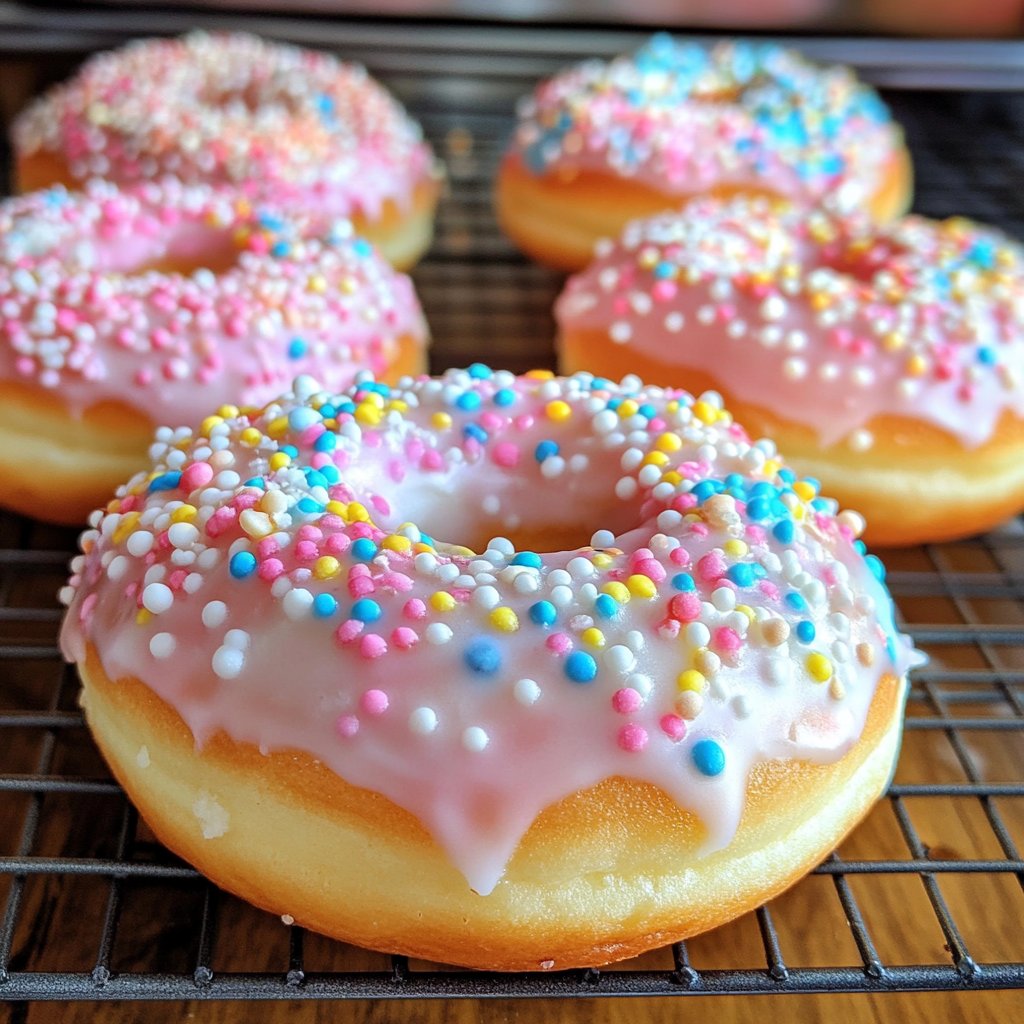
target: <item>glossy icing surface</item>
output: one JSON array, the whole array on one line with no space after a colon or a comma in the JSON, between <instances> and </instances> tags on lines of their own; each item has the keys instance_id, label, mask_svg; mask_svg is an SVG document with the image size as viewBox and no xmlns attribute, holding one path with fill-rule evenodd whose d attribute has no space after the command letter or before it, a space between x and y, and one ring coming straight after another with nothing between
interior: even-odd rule
<instances>
[{"instance_id":1,"label":"glossy icing surface","mask_svg":"<svg viewBox=\"0 0 1024 1024\"><path fill-rule=\"evenodd\" d=\"M433 173L433 158L419 128L398 103L358 65L344 63L329 54L266 41L250 35L193 33L180 38L143 40L91 58L71 81L56 87L28 107L17 119L13 134L20 157L52 152L66 163L73 179L84 182L97 176L126 186L171 174L189 183L243 185L251 199L301 205L330 218L362 213L374 217L387 199L407 206L415 185Z\"/></svg>"},{"instance_id":2,"label":"glossy icing surface","mask_svg":"<svg viewBox=\"0 0 1024 1024\"><path fill-rule=\"evenodd\" d=\"M854 210L877 191L903 136L876 93L843 67L816 67L794 52L774 45L730 42L708 47L658 34L636 52L607 62L590 60L544 82L521 103L514 147L528 170L569 180L582 170L599 171L637 180L666 195L692 195L720 186L766 189L781 197L825 202L837 209Z\"/></svg>"},{"instance_id":3,"label":"glossy icing surface","mask_svg":"<svg viewBox=\"0 0 1024 1024\"><path fill-rule=\"evenodd\" d=\"M234 192L168 181L123 191L111 184L94 182L81 194L57 188L4 201L0 214L0 378L56 393L77 414L104 401L119 401L146 414L154 423L195 421L220 402L262 403L279 393L298 372L315 372L334 389L348 386L361 368L384 372L396 357L402 335L424 344L427 330L410 280L390 268L344 221L322 232L254 207ZM187 272L161 271L164 266L190 268Z\"/></svg>"},{"instance_id":4,"label":"glossy icing surface","mask_svg":"<svg viewBox=\"0 0 1024 1024\"><path fill-rule=\"evenodd\" d=\"M649 780L704 820L708 850L725 847L739 822L749 770L763 758L836 759L855 742L881 675L904 673L916 656L896 630L880 563L856 540L861 517L843 512L784 467L768 441L752 444L716 398L591 378L520 377L476 365L389 388L367 379L337 396L300 377L293 393L261 410L208 418L196 431L162 429L151 451L153 462L92 518L62 598L69 605L60 640L66 657L80 662L92 644L109 678L139 677L183 716L199 747L217 731L265 750L306 750L352 784L380 792L418 817L478 893L491 892L525 831L545 806L613 775ZM582 528L593 537L568 551L524 550L500 534L531 535Z\"/></svg>"},{"instance_id":5,"label":"glossy icing surface","mask_svg":"<svg viewBox=\"0 0 1024 1024\"><path fill-rule=\"evenodd\" d=\"M1024 416L1024 255L1019 245L997 231L959 218L938 222L910 215L882 229L858 220L800 211L764 201L739 198L728 202L696 200L682 211L630 224L619 241L600 243L593 264L570 280L555 307L561 332L599 331L616 343L667 364L717 375L728 366L727 387L737 400L759 405L782 417L813 428L824 446L841 441L860 451L874 442L865 425L882 413L932 422L973 448L990 438L1004 409Z\"/></svg>"}]
</instances>

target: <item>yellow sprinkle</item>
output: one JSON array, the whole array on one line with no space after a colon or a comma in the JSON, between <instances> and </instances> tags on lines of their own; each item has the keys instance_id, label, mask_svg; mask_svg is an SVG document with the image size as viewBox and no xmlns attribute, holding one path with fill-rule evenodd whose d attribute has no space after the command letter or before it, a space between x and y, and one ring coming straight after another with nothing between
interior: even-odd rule
<instances>
[{"instance_id":1,"label":"yellow sprinkle","mask_svg":"<svg viewBox=\"0 0 1024 1024\"><path fill-rule=\"evenodd\" d=\"M765 477L772 478L777 474L781 467L781 463L778 461L773 459L771 460L767 460L762 467Z\"/></svg>"},{"instance_id":2,"label":"yellow sprinkle","mask_svg":"<svg viewBox=\"0 0 1024 1024\"><path fill-rule=\"evenodd\" d=\"M258 539L266 536L273 531L273 525L267 513L253 509L246 509L239 515L239 523L246 534L251 538Z\"/></svg>"},{"instance_id":3,"label":"yellow sprinkle","mask_svg":"<svg viewBox=\"0 0 1024 1024\"><path fill-rule=\"evenodd\" d=\"M674 469L663 474L661 480L674 486L678 485L682 479L681 475Z\"/></svg>"},{"instance_id":4,"label":"yellow sprinkle","mask_svg":"<svg viewBox=\"0 0 1024 1024\"><path fill-rule=\"evenodd\" d=\"M278 416L268 424L267 431L268 436L274 439L279 439L284 436L288 428L288 420L286 416Z\"/></svg>"},{"instance_id":5,"label":"yellow sprinkle","mask_svg":"<svg viewBox=\"0 0 1024 1024\"><path fill-rule=\"evenodd\" d=\"M813 309L817 311L825 310L831 303L831 297L827 294L821 291L810 294L810 303Z\"/></svg>"},{"instance_id":6,"label":"yellow sprinkle","mask_svg":"<svg viewBox=\"0 0 1024 1024\"><path fill-rule=\"evenodd\" d=\"M596 552L591 556L591 560L594 566L599 569L606 569L611 565L614 560L613 556L606 552Z\"/></svg>"},{"instance_id":7,"label":"yellow sprinkle","mask_svg":"<svg viewBox=\"0 0 1024 1024\"><path fill-rule=\"evenodd\" d=\"M383 396L375 392L368 393L360 399L361 402L369 404L381 410L384 408L385 402Z\"/></svg>"},{"instance_id":8,"label":"yellow sprinkle","mask_svg":"<svg viewBox=\"0 0 1024 1024\"><path fill-rule=\"evenodd\" d=\"M202 436L209 437L214 427L224 422L224 418L217 415L213 415L205 418L200 427L200 432Z\"/></svg>"},{"instance_id":9,"label":"yellow sprinkle","mask_svg":"<svg viewBox=\"0 0 1024 1024\"><path fill-rule=\"evenodd\" d=\"M901 333L893 331L886 334L881 341L886 351L895 352L903 348L906 344L906 339Z\"/></svg>"},{"instance_id":10,"label":"yellow sprinkle","mask_svg":"<svg viewBox=\"0 0 1024 1024\"><path fill-rule=\"evenodd\" d=\"M700 672L695 669L689 669L681 672L677 679L677 688L681 691L690 691L698 693L702 693L706 686L706 677Z\"/></svg>"},{"instance_id":11,"label":"yellow sprinkle","mask_svg":"<svg viewBox=\"0 0 1024 1024\"><path fill-rule=\"evenodd\" d=\"M185 504L175 509L171 514L171 523L190 522L196 517L197 513L196 507L190 504Z\"/></svg>"},{"instance_id":12,"label":"yellow sprinkle","mask_svg":"<svg viewBox=\"0 0 1024 1024\"><path fill-rule=\"evenodd\" d=\"M389 401L386 407L388 411L392 411L400 413L404 413L408 411L408 405L405 401L398 399L394 399Z\"/></svg>"},{"instance_id":13,"label":"yellow sprinkle","mask_svg":"<svg viewBox=\"0 0 1024 1024\"><path fill-rule=\"evenodd\" d=\"M456 606L456 600L451 594L445 591L438 591L431 595L429 601L432 608L439 612L451 612Z\"/></svg>"},{"instance_id":14,"label":"yellow sprinkle","mask_svg":"<svg viewBox=\"0 0 1024 1024\"><path fill-rule=\"evenodd\" d=\"M364 505L356 501L352 501L347 504L343 516L348 523L357 522L370 522L371 518L367 510Z\"/></svg>"},{"instance_id":15,"label":"yellow sprinkle","mask_svg":"<svg viewBox=\"0 0 1024 1024\"><path fill-rule=\"evenodd\" d=\"M660 451L667 452L674 452L682 449L682 440L679 435L673 432L665 432L658 437L656 441L656 446Z\"/></svg>"},{"instance_id":16,"label":"yellow sprinkle","mask_svg":"<svg viewBox=\"0 0 1024 1024\"><path fill-rule=\"evenodd\" d=\"M601 588L602 592L607 594L614 598L618 603L628 603L632 595L626 585L618 581L610 581Z\"/></svg>"},{"instance_id":17,"label":"yellow sprinkle","mask_svg":"<svg viewBox=\"0 0 1024 1024\"><path fill-rule=\"evenodd\" d=\"M275 452L269 460L269 466L272 471L283 469L290 465L291 459L287 453L281 452Z\"/></svg>"},{"instance_id":18,"label":"yellow sprinkle","mask_svg":"<svg viewBox=\"0 0 1024 1024\"><path fill-rule=\"evenodd\" d=\"M617 410L618 414L621 419L626 419L636 414L639 410L639 403L632 399L626 399L622 401Z\"/></svg>"},{"instance_id":19,"label":"yellow sprinkle","mask_svg":"<svg viewBox=\"0 0 1024 1024\"><path fill-rule=\"evenodd\" d=\"M639 598L650 599L655 597L657 592L656 584L648 576L641 574L634 574L629 576L626 581L626 585L631 595Z\"/></svg>"},{"instance_id":20,"label":"yellow sprinkle","mask_svg":"<svg viewBox=\"0 0 1024 1024\"><path fill-rule=\"evenodd\" d=\"M144 608L140 608L136 614L135 620L138 625L143 625L149 622L152 616L148 610Z\"/></svg>"},{"instance_id":21,"label":"yellow sprinkle","mask_svg":"<svg viewBox=\"0 0 1024 1024\"><path fill-rule=\"evenodd\" d=\"M924 356L916 352L908 358L906 364L906 370L912 376L922 376L927 370L927 362Z\"/></svg>"},{"instance_id":22,"label":"yellow sprinkle","mask_svg":"<svg viewBox=\"0 0 1024 1024\"><path fill-rule=\"evenodd\" d=\"M659 255L657 249L650 247L645 247L638 255L638 263L644 269L652 269L659 262Z\"/></svg>"},{"instance_id":23,"label":"yellow sprinkle","mask_svg":"<svg viewBox=\"0 0 1024 1024\"><path fill-rule=\"evenodd\" d=\"M545 408L546 416L551 420L557 422L564 422L571 418L572 414L572 408L568 403L562 400L553 400L548 403Z\"/></svg>"},{"instance_id":24,"label":"yellow sprinkle","mask_svg":"<svg viewBox=\"0 0 1024 1024\"><path fill-rule=\"evenodd\" d=\"M516 632L519 628L519 621L515 612L510 608L506 606L501 606L493 609L490 613L489 618L492 625L499 630L503 632Z\"/></svg>"},{"instance_id":25,"label":"yellow sprinkle","mask_svg":"<svg viewBox=\"0 0 1024 1024\"><path fill-rule=\"evenodd\" d=\"M332 556L326 555L318 558L313 567L313 574L316 579L323 580L333 578L339 574L341 567L339 560Z\"/></svg>"},{"instance_id":26,"label":"yellow sprinkle","mask_svg":"<svg viewBox=\"0 0 1024 1024\"><path fill-rule=\"evenodd\" d=\"M353 294L357 288L357 282L352 276L346 276L339 281L340 290L346 294Z\"/></svg>"},{"instance_id":27,"label":"yellow sprinkle","mask_svg":"<svg viewBox=\"0 0 1024 1024\"><path fill-rule=\"evenodd\" d=\"M412 547L412 543L407 537L397 534L393 534L384 538L381 546L386 549L404 553L410 551Z\"/></svg>"},{"instance_id":28,"label":"yellow sprinkle","mask_svg":"<svg viewBox=\"0 0 1024 1024\"><path fill-rule=\"evenodd\" d=\"M710 425L715 423L719 415L719 411L714 406L707 402L702 400L697 400L693 406L693 415L704 424Z\"/></svg>"},{"instance_id":29,"label":"yellow sprinkle","mask_svg":"<svg viewBox=\"0 0 1024 1024\"><path fill-rule=\"evenodd\" d=\"M597 648L602 648L606 645L606 640L603 632L598 627L590 627L582 632L581 639L587 645Z\"/></svg>"},{"instance_id":30,"label":"yellow sprinkle","mask_svg":"<svg viewBox=\"0 0 1024 1024\"><path fill-rule=\"evenodd\" d=\"M261 441L263 436L257 428L253 427L249 427L242 431L239 440L244 446L252 448L257 446Z\"/></svg>"},{"instance_id":31,"label":"yellow sprinkle","mask_svg":"<svg viewBox=\"0 0 1024 1024\"><path fill-rule=\"evenodd\" d=\"M118 524L115 530L112 538L114 543L119 543L127 538L128 535L132 533L140 517L140 513L136 511L132 511L123 515Z\"/></svg>"},{"instance_id":32,"label":"yellow sprinkle","mask_svg":"<svg viewBox=\"0 0 1024 1024\"><path fill-rule=\"evenodd\" d=\"M434 413L431 418L431 425L437 430L445 430L451 427L452 423L452 418L448 413L439 411Z\"/></svg>"},{"instance_id":33,"label":"yellow sprinkle","mask_svg":"<svg viewBox=\"0 0 1024 1024\"><path fill-rule=\"evenodd\" d=\"M363 402L356 409L354 414L356 421L363 425L374 426L379 424L382 417L381 410L374 405L369 403Z\"/></svg>"},{"instance_id":34,"label":"yellow sprinkle","mask_svg":"<svg viewBox=\"0 0 1024 1024\"><path fill-rule=\"evenodd\" d=\"M326 506L326 510L329 514L342 517L344 518L347 507L346 503L336 500L330 500Z\"/></svg>"},{"instance_id":35,"label":"yellow sprinkle","mask_svg":"<svg viewBox=\"0 0 1024 1024\"><path fill-rule=\"evenodd\" d=\"M317 293L323 293L326 289L327 283L324 277L320 275L311 276L307 284L307 289L312 292Z\"/></svg>"},{"instance_id":36,"label":"yellow sprinkle","mask_svg":"<svg viewBox=\"0 0 1024 1024\"><path fill-rule=\"evenodd\" d=\"M239 408L235 405L231 404L222 405L218 410L218 415L225 419L233 418L238 416L240 412Z\"/></svg>"},{"instance_id":37,"label":"yellow sprinkle","mask_svg":"<svg viewBox=\"0 0 1024 1024\"><path fill-rule=\"evenodd\" d=\"M796 481L792 486L794 491L803 501L810 501L816 496L817 492L814 486L806 480Z\"/></svg>"},{"instance_id":38,"label":"yellow sprinkle","mask_svg":"<svg viewBox=\"0 0 1024 1024\"><path fill-rule=\"evenodd\" d=\"M806 660L806 667L813 679L820 683L824 683L832 677L833 671L833 667L831 661L824 655L818 652L809 654Z\"/></svg>"},{"instance_id":39,"label":"yellow sprinkle","mask_svg":"<svg viewBox=\"0 0 1024 1024\"><path fill-rule=\"evenodd\" d=\"M751 607L745 604L737 604L734 610L742 614L751 622L753 622L755 618L755 612Z\"/></svg>"},{"instance_id":40,"label":"yellow sprinkle","mask_svg":"<svg viewBox=\"0 0 1024 1024\"><path fill-rule=\"evenodd\" d=\"M723 544L723 551L730 556L738 558L747 554L748 550L748 545L744 541L735 538L727 541Z\"/></svg>"},{"instance_id":41,"label":"yellow sprinkle","mask_svg":"<svg viewBox=\"0 0 1024 1024\"><path fill-rule=\"evenodd\" d=\"M643 460L642 465L655 465L660 467L665 465L669 462L669 457L665 452L656 450L648 453Z\"/></svg>"},{"instance_id":42,"label":"yellow sprinkle","mask_svg":"<svg viewBox=\"0 0 1024 1024\"><path fill-rule=\"evenodd\" d=\"M553 371L544 369L535 369L527 372L525 376L530 379L539 380L548 380L553 379L555 375Z\"/></svg>"}]
</instances>

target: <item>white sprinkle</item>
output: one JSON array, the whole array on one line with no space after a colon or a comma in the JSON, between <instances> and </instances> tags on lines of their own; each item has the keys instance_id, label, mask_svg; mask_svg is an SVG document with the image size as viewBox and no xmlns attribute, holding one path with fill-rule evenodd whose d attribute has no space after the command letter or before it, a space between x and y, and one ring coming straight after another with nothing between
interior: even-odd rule
<instances>
[{"instance_id":1,"label":"white sprinkle","mask_svg":"<svg viewBox=\"0 0 1024 1024\"><path fill-rule=\"evenodd\" d=\"M530 678L520 678L514 685L513 691L515 699L523 706L531 706L538 700L541 695L541 690L536 681Z\"/></svg>"},{"instance_id":2,"label":"white sprinkle","mask_svg":"<svg viewBox=\"0 0 1024 1024\"><path fill-rule=\"evenodd\" d=\"M168 539L173 547L178 548L190 548L200 537L199 531L192 523L184 522L172 523L168 531Z\"/></svg>"},{"instance_id":3,"label":"white sprinkle","mask_svg":"<svg viewBox=\"0 0 1024 1024\"><path fill-rule=\"evenodd\" d=\"M123 577L129 566L129 561L124 555L117 555L111 560L106 569L107 575L110 580L115 582L119 580Z\"/></svg>"},{"instance_id":4,"label":"white sprinkle","mask_svg":"<svg viewBox=\"0 0 1024 1024\"><path fill-rule=\"evenodd\" d=\"M731 588L725 587L720 587L715 590L711 596L712 603L717 610L721 612L730 612L735 608L736 602L736 597L735 593Z\"/></svg>"},{"instance_id":5,"label":"white sprinkle","mask_svg":"<svg viewBox=\"0 0 1024 1024\"><path fill-rule=\"evenodd\" d=\"M489 737L486 731L482 728L478 726L470 726L463 731L462 736L462 744L465 749L471 752L481 752L486 748L489 742Z\"/></svg>"},{"instance_id":6,"label":"white sprinkle","mask_svg":"<svg viewBox=\"0 0 1024 1024\"><path fill-rule=\"evenodd\" d=\"M214 673L221 679L232 679L238 676L244 667L245 657L244 652L234 647L222 646L215 651L211 662Z\"/></svg>"},{"instance_id":7,"label":"white sprinkle","mask_svg":"<svg viewBox=\"0 0 1024 1024\"><path fill-rule=\"evenodd\" d=\"M224 645L244 652L248 649L250 642L250 634L244 630L238 629L232 629L227 631L224 637Z\"/></svg>"},{"instance_id":8,"label":"white sprinkle","mask_svg":"<svg viewBox=\"0 0 1024 1024\"><path fill-rule=\"evenodd\" d=\"M438 725L438 719L435 711L429 707L424 706L418 708L412 712L409 718L409 728L415 733L422 735L427 735L435 731Z\"/></svg>"},{"instance_id":9,"label":"white sprinkle","mask_svg":"<svg viewBox=\"0 0 1024 1024\"><path fill-rule=\"evenodd\" d=\"M760 313L763 319L770 322L780 320L785 316L787 305L784 299L777 295L773 295L765 299L762 303L760 309Z\"/></svg>"},{"instance_id":10,"label":"white sprinkle","mask_svg":"<svg viewBox=\"0 0 1024 1024\"><path fill-rule=\"evenodd\" d=\"M691 622L686 626L685 635L688 642L696 647L706 647L711 638L711 633L707 626L701 622Z\"/></svg>"},{"instance_id":11,"label":"white sprinkle","mask_svg":"<svg viewBox=\"0 0 1024 1024\"><path fill-rule=\"evenodd\" d=\"M637 480L631 477L622 477L616 482L614 490L617 497L621 500L628 500L635 496L638 489L638 485Z\"/></svg>"},{"instance_id":12,"label":"white sprinkle","mask_svg":"<svg viewBox=\"0 0 1024 1024\"><path fill-rule=\"evenodd\" d=\"M143 530L136 530L128 537L126 545L128 552L135 557L141 557L150 551L153 545L155 538L151 532Z\"/></svg>"},{"instance_id":13,"label":"white sprinkle","mask_svg":"<svg viewBox=\"0 0 1024 1024\"><path fill-rule=\"evenodd\" d=\"M627 678L626 683L628 686L635 690L646 700L650 694L652 689L652 682L649 676L639 673L634 673Z\"/></svg>"},{"instance_id":14,"label":"white sprinkle","mask_svg":"<svg viewBox=\"0 0 1024 1024\"><path fill-rule=\"evenodd\" d=\"M627 645L636 653L643 651L646 645L646 641L643 633L639 630L634 629L627 633L625 639Z\"/></svg>"},{"instance_id":15,"label":"white sprinkle","mask_svg":"<svg viewBox=\"0 0 1024 1024\"><path fill-rule=\"evenodd\" d=\"M612 324L609 329L609 336L611 340L617 344L625 344L629 342L633 334L632 328L628 322L622 321L617 321Z\"/></svg>"},{"instance_id":16,"label":"white sprinkle","mask_svg":"<svg viewBox=\"0 0 1024 1024\"><path fill-rule=\"evenodd\" d=\"M496 588L492 586L481 586L475 591L472 599L474 604L486 610L490 610L497 606L500 602L500 595Z\"/></svg>"},{"instance_id":17,"label":"white sprinkle","mask_svg":"<svg viewBox=\"0 0 1024 1024\"><path fill-rule=\"evenodd\" d=\"M213 600L204 606L201 616L203 624L208 628L213 629L221 625L225 620L227 616L227 606L223 601L217 600Z\"/></svg>"},{"instance_id":18,"label":"white sprinkle","mask_svg":"<svg viewBox=\"0 0 1024 1024\"><path fill-rule=\"evenodd\" d=\"M624 645L614 645L605 652L604 661L612 671L622 674L630 672L636 665L636 658L632 650Z\"/></svg>"},{"instance_id":19,"label":"white sprinkle","mask_svg":"<svg viewBox=\"0 0 1024 1024\"><path fill-rule=\"evenodd\" d=\"M538 576L535 572L522 572L517 575L513 582L513 588L517 593L524 594L529 594L534 593L540 588L540 584Z\"/></svg>"},{"instance_id":20,"label":"white sprinkle","mask_svg":"<svg viewBox=\"0 0 1024 1024\"><path fill-rule=\"evenodd\" d=\"M560 585L551 589L551 601L558 607L565 607L572 603L575 596L570 586Z\"/></svg>"},{"instance_id":21,"label":"white sprinkle","mask_svg":"<svg viewBox=\"0 0 1024 1024\"><path fill-rule=\"evenodd\" d=\"M594 567L590 560L582 556L578 556L571 559L567 566L568 571L575 579L589 579L594 573Z\"/></svg>"},{"instance_id":22,"label":"white sprinkle","mask_svg":"<svg viewBox=\"0 0 1024 1024\"><path fill-rule=\"evenodd\" d=\"M169 587L162 583L155 582L147 584L142 595L142 601L144 608L154 615L160 614L168 610L173 603L173 593Z\"/></svg>"},{"instance_id":23,"label":"white sprinkle","mask_svg":"<svg viewBox=\"0 0 1024 1024\"><path fill-rule=\"evenodd\" d=\"M784 376L791 380L798 380L804 378L808 371L807 363L804 359L796 357L789 357L784 362L782 367Z\"/></svg>"},{"instance_id":24,"label":"white sprinkle","mask_svg":"<svg viewBox=\"0 0 1024 1024\"><path fill-rule=\"evenodd\" d=\"M287 591L282 600L282 606L285 616L292 621L298 621L304 618L310 613L314 598L310 591L297 587Z\"/></svg>"},{"instance_id":25,"label":"white sprinkle","mask_svg":"<svg viewBox=\"0 0 1024 1024\"><path fill-rule=\"evenodd\" d=\"M862 452L870 450L874 444L874 437L872 433L866 429L860 428L851 432L848 438L848 445L853 451Z\"/></svg>"},{"instance_id":26,"label":"white sprinkle","mask_svg":"<svg viewBox=\"0 0 1024 1024\"><path fill-rule=\"evenodd\" d=\"M425 636L428 643L439 646L446 644L453 638L453 632L451 628L445 624L440 622L434 622L427 626L425 632Z\"/></svg>"},{"instance_id":27,"label":"white sprinkle","mask_svg":"<svg viewBox=\"0 0 1024 1024\"><path fill-rule=\"evenodd\" d=\"M597 531L593 534L590 542L592 547L597 548L605 548L614 545L615 536L610 530L603 529Z\"/></svg>"},{"instance_id":28,"label":"white sprinkle","mask_svg":"<svg viewBox=\"0 0 1024 1024\"><path fill-rule=\"evenodd\" d=\"M165 632L155 633L150 640L149 647L151 654L158 659L164 659L172 656L176 648L176 639L171 633Z\"/></svg>"},{"instance_id":29,"label":"white sprinkle","mask_svg":"<svg viewBox=\"0 0 1024 1024\"><path fill-rule=\"evenodd\" d=\"M666 315L664 322L664 326L669 332L676 333L680 331L685 324L685 318L683 313L678 311L673 311Z\"/></svg>"}]
</instances>

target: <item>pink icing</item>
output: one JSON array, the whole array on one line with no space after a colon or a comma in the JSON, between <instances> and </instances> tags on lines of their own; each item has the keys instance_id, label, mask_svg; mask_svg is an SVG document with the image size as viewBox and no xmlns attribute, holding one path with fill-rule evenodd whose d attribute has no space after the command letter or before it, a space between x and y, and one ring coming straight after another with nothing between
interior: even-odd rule
<instances>
[{"instance_id":1,"label":"pink icing","mask_svg":"<svg viewBox=\"0 0 1024 1024\"><path fill-rule=\"evenodd\" d=\"M747 775L756 762L771 758L836 759L857 739L881 674L903 674L915 657L896 630L879 568L853 547L853 519L825 500L798 497L767 441L752 445L709 394L700 407L684 392L574 378L520 377L476 367L383 390L367 381L341 396L320 392L308 378L259 414L205 422L205 435L160 431L152 449L153 471L136 475L107 512L94 514L62 597L69 606L60 641L67 657L80 662L91 643L110 679L137 676L180 713L200 747L218 731L265 751L303 749L353 784L382 793L422 821L477 893L492 891L523 834L544 807L613 775L651 781L707 823L709 850L727 845L742 812ZM602 528L575 550L538 553L491 534L578 526L582 519ZM299 437L312 415L324 424L331 463L314 472ZM679 565L720 560L730 586L680 573ZM198 461L217 464L211 485L189 493L180 482ZM504 441L525 452L513 471L488 458L488 450ZM218 514L246 495L258 500L248 512L213 530ZM696 596L696 617L684 624L669 617L680 594ZM725 768L716 775L697 754L700 741L721 747ZM743 541L747 515L750 508L766 528L755 545ZM380 402L390 407L386 428L359 425ZM829 666L829 681L815 681L807 661L815 653ZM395 459L409 459L401 486L381 469ZM288 443L298 451L273 471L266 460ZM271 558L284 567L270 583L258 570ZM353 599L348 582L369 579L373 591ZM328 555L329 539L340 535L350 541L342 554ZM797 641L796 626L813 622L814 639ZM439 454L436 468L421 465L423 447ZM758 578L775 583L774 597L757 589ZM663 465L644 461L654 451L668 451ZM250 429L263 435L255 446L240 439ZM176 590L168 584L179 568L187 573ZM369 512L382 496L388 512Z\"/></svg>"},{"instance_id":2,"label":"pink icing","mask_svg":"<svg viewBox=\"0 0 1024 1024\"><path fill-rule=\"evenodd\" d=\"M974 448L989 439L1004 409L1024 416L1024 282L1022 249L997 231L960 220L937 222L909 216L884 229L737 197L728 203L697 199L682 211L629 225L618 243L602 243L590 268L570 279L555 308L561 332L606 331L611 341L661 362L718 376L728 366L723 383L738 400L753 403L815 430L824 446L844 442L856 449L869 448L873 439L862 427L879 414L902 415L932 423ZM671 297L660 297L657 284L669 281L674 285Z\"/></svg>"},{"instance_id":3,"label":"pink icing","mask_svg":"<svg viewBox=\"0 0 1024 1024\"><path fill-rule=\"evenodd\" d=\"M322 232L266 212L255 212L235 192L185 185L170 180L124 192L107 183L92 182L83 194L57 188L0 203L0 378L55 392L76 415L107 400L134 407L156 423L193 421L221 402L262 405L299 372L314 372L336 389L349 385L360 370L385 371L396 358L401 336L424 345L427 331L410 279L394 271L343 223ZM170 262L201 267L209 260L229 265L218 272L164 273L150 269ZM214 475L208 464L190 466L188 485L199 488Z\"/></svg>"}]
</instances>

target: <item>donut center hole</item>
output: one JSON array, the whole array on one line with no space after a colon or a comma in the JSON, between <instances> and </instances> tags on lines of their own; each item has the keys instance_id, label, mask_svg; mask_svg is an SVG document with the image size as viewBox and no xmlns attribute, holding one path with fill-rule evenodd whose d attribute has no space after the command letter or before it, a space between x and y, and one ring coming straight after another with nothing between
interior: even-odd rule
<instances>
[{"instance_id":1,"label":"donut center hole","mask_svg":"<svg viewBox=\"0 0 1024 1024\"><path fill-rule=\"evenodd\" d=\"M201 269L220 275L237 266L242 251L230 232L220 229L192 223L170 232L165 239L138 239L111 254L106 270L128 276L142 276L149 273L189 275Z\"/></svg>"},{"instance_id":2,"label":"donut center hole","mask_svg":"<svg viewBox=\"0 0 1024 1024\"><path fill-rule=\"evenodd\" d=\"M906 250L888 239L876 238L865 244L858 242L851 243L847 241L837 242L824 246L821 251L821 263L838 273L866 285L874 285L880 272L892 266Z\"/></svg>"}]
</instances>

